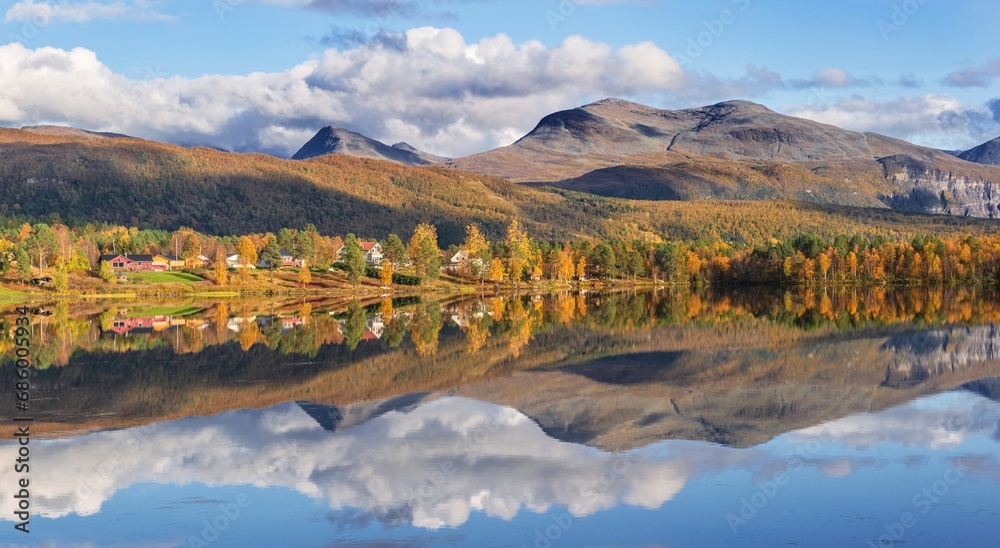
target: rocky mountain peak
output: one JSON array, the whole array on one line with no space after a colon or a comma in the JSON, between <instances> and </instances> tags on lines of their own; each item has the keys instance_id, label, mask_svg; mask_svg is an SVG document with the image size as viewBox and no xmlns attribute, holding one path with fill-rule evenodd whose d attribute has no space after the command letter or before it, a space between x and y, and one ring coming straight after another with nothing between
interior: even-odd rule
<instances>
[{"instance_id":1,"label":"rocky mountain peak","mask_svg":"<svg viewBox=\"0 0 1000 548\"><path fill-rule=\"evenodd\" d=\"M958 154L958 157L964 160L976 163L990 165L1000 165L1000 137L978 146L965 152Z\"/></svg>"}]
</instances>

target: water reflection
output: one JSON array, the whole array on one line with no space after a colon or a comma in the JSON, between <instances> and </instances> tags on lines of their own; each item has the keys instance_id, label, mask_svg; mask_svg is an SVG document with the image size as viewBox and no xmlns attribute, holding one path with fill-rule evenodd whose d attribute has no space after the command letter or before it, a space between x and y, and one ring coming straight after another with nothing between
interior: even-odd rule
<instances>
[{"instance_id":1,"label":"water reflection","mask_svg":"<svg viewBox=\"0 0 1000 548\"><path fill-rule=\"evenodd\" d=\"M822 291L670 292L466 297L441 301L416 298L390 300L167 303L143 304L55 303L52 316L35 316L32 331L38 372L35 383L40 434L124 426L300 400L342 405L419 391L448 391L533 412L551 434L611 449L625 449L674 436L739 446L758 444L784 432L871 409L882 409L1000 373L997 351L1000 310L992 293L966 289L938 288L898 291L877 288ZM0 405L12 405L10 392L2 392ZM0 367L0 377L9 380L13 367ZM3 316L5 330L13 329L11 316Z\"/></svg>"},{"instance_id":2,"label":"water reflection","mask_svg":"<svg viewBox=\"0 0 1000 548\"><path fill-rule=\"evenodd\" d=\"M323 545L342 537L362 543L394 538L398 543L538 545L531 533L558 524L563 546L662 543L676 532L680 545L773 544L821 539L861 545L883 533L876 523L899 519L915 492L953 468L971 477L1000 479L1000 308L991 292L949 288L892 291L877 289L777 290L479 296L361 301L223 301L127 304L57 303L33 318L32 335L37 363L32 404L34 509L74 543L189 545L187 536L157 532L204 519L179 500L231 500L232 488L252 494L260 514L230 529L235 545ZM949 501L920 522L920 539L940 545L952 528L979 535L996 516L995 483L976 481L956 485ZM765 503L772 517L732 528L726 517L780 473L802 478ZM815 516L852 516L859 528L828 527L816 521ZM264 540L266 531L288 530L278 511L294 514L295 535ZM143 536L111 536L123 518L143 530ZM0 486L16 482L12 467L0 467ZM10 458L17 446L0 441L0 460ZM13 367L2 364L0 382L10 385ZM785 523L810 523L809 528L768 530ZM0 404L12 408L10 391L0 391ZM86 527L88 535L72 535L73 527Z\"/></svg>"},{"instance_id":3,"label":"water reflection","mask_svg":"<svg viewBox=\"0 0 1000 548\"><path fill-rule=\"evenodd\" d=\"M512 408L460 397L416 397L337 408L305 402L285 404L263 410L239 411L41 443L37 451L36 506L41 516L94 515L120 490L146 483L185 485L196 483L211 487L251 484L258 488L283 487L321 501L332 510L359 509L387 523L403 523L426 529L461 526L475 513L510 521L522 512L545 513L558 506L578 518L623 505L658 510L694 479L740 471L757 478L770 478L803 464L830 478L844 478L864 469L878 469L934 451L952 450L950 460L966 472L997 478L997 428L1000 423L1000 404L969 392L947 394L877 413L855 415L786 435L780 442L805 445L814 440L827 444L823 450L804 454L800 462L789 460L779 444L748 449L733 449L707 443L667 442L616 454L552 438L530 417ZM876 458L860 449L901 443L910 450L898 459L887 452ZM11 485L17 478L7 466L0 471L0 482ZM17 446L4 441L0 458L12 457ZM977 439L993 441L987 445L970 444Z\"/></svg>"},{"instance_id":4,"label":"water reflection","mask_svg":"<svg viewBox=\"0 0 1000 548\"><path fill-rule=\"evenodd\" d=\"M388 337L388 348L398 347L407 335L418 356L432 356L437 352L441 329L453 325L466 334L470 353L476 353L490 337L501 338L516 358L537 332L557 326L579 325L633 330L656 326L717 325L756 321L803 331L852 329L910 323L920 326L1000 323L1000 302L992 292L970 289L938 287L899 290L843 288L826 290L779 290L760 288L742 291L711 290L605 294L565 293L523 296L502 296L440 301L411 298L365 302L246 302L208 301L201 303L134 305L60 302L44 307L51 315L34 317L33 329L41 353L36 357L38 369L69 364L74 352L129 351L167 345L176 354L197 353L206 347L236 341L245 352L259 343L283 353L314 355L322 344L344 344L350 349ZM10 317L4 318L4 328L11 329Z\"/></svg>"}]
</instances>

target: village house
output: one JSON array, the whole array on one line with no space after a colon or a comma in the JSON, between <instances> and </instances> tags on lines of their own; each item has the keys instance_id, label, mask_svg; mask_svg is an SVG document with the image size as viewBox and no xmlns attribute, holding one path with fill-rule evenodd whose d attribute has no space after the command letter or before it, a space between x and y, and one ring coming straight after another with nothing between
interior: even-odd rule
<instances>
[{"instance_id":1,"label":"village house","mask_svg":"<svg viewBox=\"0 0 1000 548\"><path fill-rule=\"evenodd\" d=\"M233 269L243 268L244 267L241 263L239 254L231 254L227 256L227 264L228 268ZM250 269L256 269L256 265L250 264L245 266Z\"/></svg>"},{"instance_id":2,"label":"village house","mask_svg":"<svg viewBox=\"0 0 1000 548\"><path fill-rule=\"evenodd\" d=\"M175 255L165 255L163 256L168 262L168 269L172 270L186 267L186 261L180 257Z\"/></svg>"},{"instance_id":3,"label":"village house","mask_svg":"<svg viewBox=\"0 0 1000 548\"><path fill-rule=\"evenodd\" d=\"M170 260L166 256L162 255L152 255L152 264L163 267L163 270L169 270L169 266Z\"/></svg>"},{"instance_id":4,"label":"village house","mask_svg":"<svg viewBox=\"0 0 1000 548\"><path fill-rule=\"evenodd\" d=\"M197 268L203 268L211 266L212 260L205 256L200 254L195 256L189 257L185 262L186 266Z\"/></svg>"},{"instance_id":5,"label":"village house","mask_svg":"<svg viewBox=\"0 0 1000 548\"><path fill-rule=\"evenodd\" d=\"M378 242L370 241L361 241L359 243L365 255L366 263L370 266L380 266L384 257L382 246ZM337 260L339 261L343 260L343 254L347 246L343 246L337 250Z\"/></svg>"},{"instance_id":6,"label":"village house","mask_svg":"<svg viewBox=\"0 0 1000 548\"><path fill-rule=\"evenodd\" d=\"M300 258L296 258L289 252L283 248L279 250L281 258L280 268L300 268L305 266L305 260ZM270 263L267 261L262 259L258 261L257 267L261 268L270 268Z\"/></svg>"},{"instance_id":7,"label":"village house","mask_svg":"<svg viewBox=\"0 0 1000 548\"><path fill-rule=\"evenodd\" d=\"M150 255L109 254L101 256L101 261L111 264L112 269L116 271L165 271L168 267L169 262L154 262L154 257Z\"/></svg>"},{"instance_id":8,"label":"village house","mask_svg":"<svg viewBox=\"0 0 1000 548\"><path fill-rule=\"evenodd\" d=\"M467 273L470 268L477 270L481 269L483 262L481 258L470 259L468 251L463 249L459 251L449 259L450 260L441 268L450 273L458 273L463 272Z\"/></svg>"}]
</instances>

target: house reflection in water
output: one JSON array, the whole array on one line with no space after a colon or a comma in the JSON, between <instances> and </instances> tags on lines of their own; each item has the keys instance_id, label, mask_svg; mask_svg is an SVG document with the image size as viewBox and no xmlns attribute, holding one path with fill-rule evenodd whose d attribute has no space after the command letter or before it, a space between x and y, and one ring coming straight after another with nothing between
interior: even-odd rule
<instances>
[{"instance_id":1,"label":"house reflection in water","mask_svg":"<svg viewBox=\"0 0 1000 548\"><path fill-rule=\"evenodd\" d=\"M235 333L239 333L242 328L252 323L256 323L260 326L265 326L270 324L270 318L268 317L260 318L264 322L259 321L257 316L250 316L248 317L230 317L228 320L227 326L229 330Z\"/></svg>"},{"instance_id":2,"label":"house reflection in water","mask_svg":"<svg viewBox=\"0 0 1000 548\"><path fill-rule=\"evenodd\" d=\"M169 316L154 316L152 317L120 317L115 319L110 327L110 331L120 335L141 334L147 334L162 331L172 326L171 320Z\"/></svg>"},{"instance_id":3,"label":"house reflection in water","mask_svg":"<svg viewBox=\"0 0 1000 548\"><path fill-rule=\"evenodd\" d=\"M283 333L293 329L297 327L301 327L306 325L306 317L280 317Z\"/></svg>"},{"instance_id":4,"label":"house reflection in water","mask_svg":"<svg viewBox=\"0 0 1000 548\"><path fill-rule=\"evenodd\" d=\"M452 305L452 306L443 307L443 311L448 315L453 323L463 330L467 329L472 321L480 320L486 316L493 317L493 312L486 301L478 301L468 306L462 307Z\"/></svg>"},{"instance_id":5,"label":"house reflection in water","mask_svg":"<svg viewBox=\"0 0 1000 548\"><path fill-rule=\"evenodd\" d=\"M385 330L385 323L381 314L372 314L366 316L365 323L365 330L360 339L363 342L368 342L380 340ZM337 324L339 333L349 339L346 326L347 320L338 320Z\"/></svg>"},{"instance_id":6,"label":"house reflection in water","mask_svg":"<svg viewBox=\"0 0 1000 548\"><path fill-rule=\"evenodd\" d=\"M292 317L254 316L247 317L232 317L228 319L227 327L231 332L238 333L252 323L263 329L276 324L280 324L283 334L295 328L305 326L307 322L305 317L300 316Z\"/></svg>"}]
</instances>

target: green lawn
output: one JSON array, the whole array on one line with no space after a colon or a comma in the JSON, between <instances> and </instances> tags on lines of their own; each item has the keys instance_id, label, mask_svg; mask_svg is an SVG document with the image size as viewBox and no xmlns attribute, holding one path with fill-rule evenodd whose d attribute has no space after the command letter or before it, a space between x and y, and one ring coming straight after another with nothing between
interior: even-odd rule
<instances>
[{"instance_id":1,"label":"green lawn","mask_svg":"<svg viewBox=\"0 0 1000 548\"><path fill-rule=\"evenodd\" d=\"M191 273L175 271L168 271L164 272L132 272L127 274L128 280L139 280L145 283L181 283L188 284L202 281L205 279Z\"/></svg>"},{"instance_id":2,"label":"green lawn","mask_svg":"<svg viewBox=\"0 0 1000 548\"><path fill-rule=\"evenodd\" d=\"M16 291L3 286L4 285L0 284L0 300L13 300L24 297L28 294L21 291Z\"/></svg>"},{"instance_id":3,"label":"green lawn","mask_svg":"<svg viewBox=\"0 0 1000 548\"><path fill-rule=\"evenodd\" d=\"M191 305L179 305L177 306L160 306L143 308L130 310L130 315L139 317L160 316L173 316L178 317L192 315L201 312L204 308Z\"/></svg>"}]
</instances>

